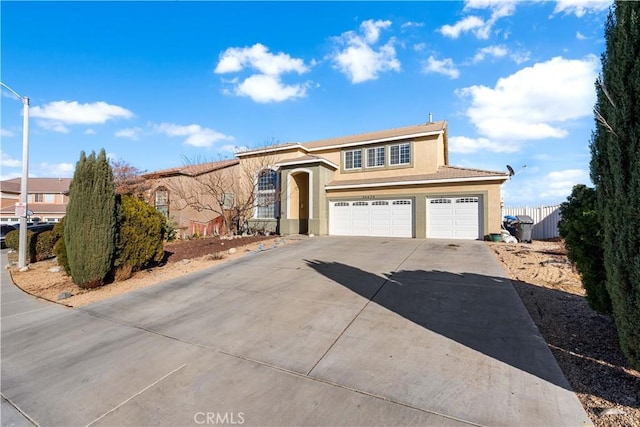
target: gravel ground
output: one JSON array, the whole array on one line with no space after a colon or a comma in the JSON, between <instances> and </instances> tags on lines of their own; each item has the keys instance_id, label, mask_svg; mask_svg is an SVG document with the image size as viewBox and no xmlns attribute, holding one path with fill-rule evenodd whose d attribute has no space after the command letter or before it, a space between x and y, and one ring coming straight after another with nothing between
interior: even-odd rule
<instances>
[{"instance_id":1,"label":"gravel ground","mask_svg":"<svg viewBox=\"0 0 640 427\"><path fill-rule=\"evenodd\" d=\"M535 241L531 244L510 244L487 242L512 279L515 288L595 426L600 427L640 427L640 372L631 369L619 347L618 338L612 317L594 312L587 304L579 276L566 257L566 252L561 242L543 242Z\"/></svg>"}]
</instances>

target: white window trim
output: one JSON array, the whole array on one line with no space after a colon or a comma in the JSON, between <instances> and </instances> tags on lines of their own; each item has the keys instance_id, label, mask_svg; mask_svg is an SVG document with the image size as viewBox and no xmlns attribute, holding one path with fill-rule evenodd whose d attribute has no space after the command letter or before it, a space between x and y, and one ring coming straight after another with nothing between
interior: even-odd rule
<instances>
[{"instance_id":1,"label":"white window trim","mask_svg":"<svg viewBox=\"0 0 640 427\"><path fill-rule=\"evenodd\" d=\"M362 148L357 149L347 150L343 151L343 168L345 171L350 170L348 171L355 170L361 170L363 166L362 149ZM346 159L347 153L354 153L359 151L360 155L360 166L356 167L347 167L347 164ZM355 161L355 157L354 155L354 159ZM356 162L351 162L354 163Z\"/></svg>"},{"instance_id":2,"label":"white window trim","mask_svg":"<svg viewBox=\"0 0 640 427\"><path fill-rule=\"evenodd\" d=\"M365 166L367 169L382 168L386 166L387 158L387 150L389 153L386 146L380 146L376 147L369 147L365 149L366 157ZM383 158L383 164L377 164L377 151L381 149L384 151ZM369 152L371 151L375 152L373 156L376 164L373 166L369 166L368 161L369 163Z\"/></svg>"},{"instance_id":3,"label":"white window trim","mask_svg":"<svg viewBox=\"0 0 640 427\"><path fill-rule=\"evenodd\" d=\"M280 213L276 211L277 204L274 197L274 208L273 217L269 218L262 218L258 217L258 194L276 194L276 187L272 190L258 190L259 184L259 179L260 175L263 171L270 170L276 173L276 186L277 188L278 174L278 169L274 167L265 167L257 172L254 177L254 191L255 191L253 207L253 219L260 220L270 220L277 219L277 214Z\"/></svg>"},{"instance_id":4,"label":"white window trim","mask_svg":"<svg viewBox=\"0 0 640 427\"><path fill-rule=\"evenodd\" d=\"M402 143L389 145L388 166L402 166L411 165L412 156L412 152L411 143L409 142L404 142ZM401 148L399 147L405 146L405 145L409 147L409 161L405 163L401 162ZM398 147L398 163L395 164L391 162L392 158L391 152L393 147Z\"/></svg>"}]
</instances>

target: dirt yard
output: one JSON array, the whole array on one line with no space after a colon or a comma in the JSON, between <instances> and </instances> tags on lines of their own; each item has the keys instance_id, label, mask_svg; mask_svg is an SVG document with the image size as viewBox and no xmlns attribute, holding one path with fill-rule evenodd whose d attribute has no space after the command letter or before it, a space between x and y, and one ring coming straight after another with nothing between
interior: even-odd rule
<instances>
[{"instance_id":1,"label":"dirt yard","mask_svg":"<svg viewBox=\"0 0 640 427\"><path fill-rule=\"evenodd\" d=\"M128 280L111 283L103 287L87 290L78 288L57 264L55 260L50 260L29 264L29 271L19 272L15 265L9 268L13 281L26 292L42 298L72 307L79 307L137 289L149 286L249 254L296 242L291 239L272 236L251 236L229 239L207 238L169 243L165 245L165 263L159 266L138 272ZM72 296L63 299L59 299L65 293Z\"/></svg>"},{"instance_id":2,"label":"dirt yard","mask_svg":"<svg viewBox=\"0 0 640 427\"><path fill-rule=\"evenodd\" d=\"M511 244L487 242L511 278L516 289L567 378L596 427L640 427L640 372L631 369L619 347L617 334L611 317L595 313L587 304L579 275L568 261L564 247L561 242L547 242L535 241L531 244Z\"/></svg>"},{"instance_id":3,"label":"dirt yard","mask_svg":"<svg viewBox=\"0 0 640 427\"><path fill-rule=\"evenodd\" d=\"M630 369L620 349L612 318L593 312L586 302L580 278L569 262L562 243L535 241L531 244L511 244L486 242L512 279L514 286L596 427L640 427L640 372ZM112 283L99 289L87 290L78 289L52 260L31 264L28 271L19 273L15 267L9 268L13 280L26 291L38 296L73 307L81 306L189 273L232 259L287 244L296 243L295 239L270 237L252 237L228 240L218 239L202 239L166 244L167 260L166 264L138 273L127 281ZM59 295L67 293L73 296L58 301Z\"/></svg>"}]
</instances>

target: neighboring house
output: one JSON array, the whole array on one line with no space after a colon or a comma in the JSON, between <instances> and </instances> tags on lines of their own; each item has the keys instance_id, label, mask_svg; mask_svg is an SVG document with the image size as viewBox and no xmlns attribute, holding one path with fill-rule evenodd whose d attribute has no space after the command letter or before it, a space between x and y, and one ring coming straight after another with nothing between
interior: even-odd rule
<instances>
[{"instance_id":1,"label":"neighboring house","mask_svg":"<svg viewBox=\"0 0 640 427\"><path fill-rule=\"evenodd\" d=\"M308 233L320 235L375 236L430 238L480 239L487 234L501 232L501 186L509 177L508 173L450 166L448 160L447 121L440 121L418 125L295 144L287 144L239 153L240 165L257 157L269 155L278 159L271 168L261 173L256 187L257 199L279 188L280 200L267 207L257 207L253 217L262 223L267 221L282 234Z\"/></svg>"},{"instance_id":2,"label":"neighboring house","mask_svg":"<svg viewBox=\"0 0 640 427\"><path fill-rule=\"evenodd\" d=\"M29 178L27 184L28 190L27 205L27 209L33 213L27 220L37 222L57 222L65 215L69 197L69 187L71 182L71 178ZM22 201L21 192L21 178L15 178L13 179L1 181L0 196L1 201L0 218L0 222L7 223L18 223L19 219L15 214L15 203Z\"/></svg>"},{"instance_id":3,"label":"neighboring house","mask_svg":"<svg viewBox=\"0 0 640 427\"><path fill-rule=\"evenodd\" d=\"M150 182L147 201L177 223L181 238L195 235L208 236L226 232L222 218L217 212L224 212L211 194L224 187L231 187L235 177L234 173L239 161L232 159L161 170L141 175Z\"/></svg>"}]
</instances>

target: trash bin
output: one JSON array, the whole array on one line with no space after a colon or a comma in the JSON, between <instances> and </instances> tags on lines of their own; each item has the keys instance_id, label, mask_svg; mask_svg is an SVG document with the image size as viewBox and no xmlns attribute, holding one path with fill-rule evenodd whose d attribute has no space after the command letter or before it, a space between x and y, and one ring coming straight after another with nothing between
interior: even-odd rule
<instances>
[{"instance_id":1,"label":"trash bin","mask_svg":"<svg viewBox=\"0 0 640 427\"><path fill-rule=\"evenodd\" d=\"M506 215L503 219L503 228L508 231L510 235L515 237L516 233L514 222L517 221L517 217L510 215Z\"/></svg>"},{"instance_id":2,"label":"trash bin","mask_svg":"<svg viewBox=\"0 0 640 427\"><path fill-rule=\"evenodd\" d=\"M515 227L515 236L519 242L524 242L529 243L533 242L531 238L534 221L530 216L524 215L516 215L516 220L512 222Z\"/></svg>"}]
</instances>

